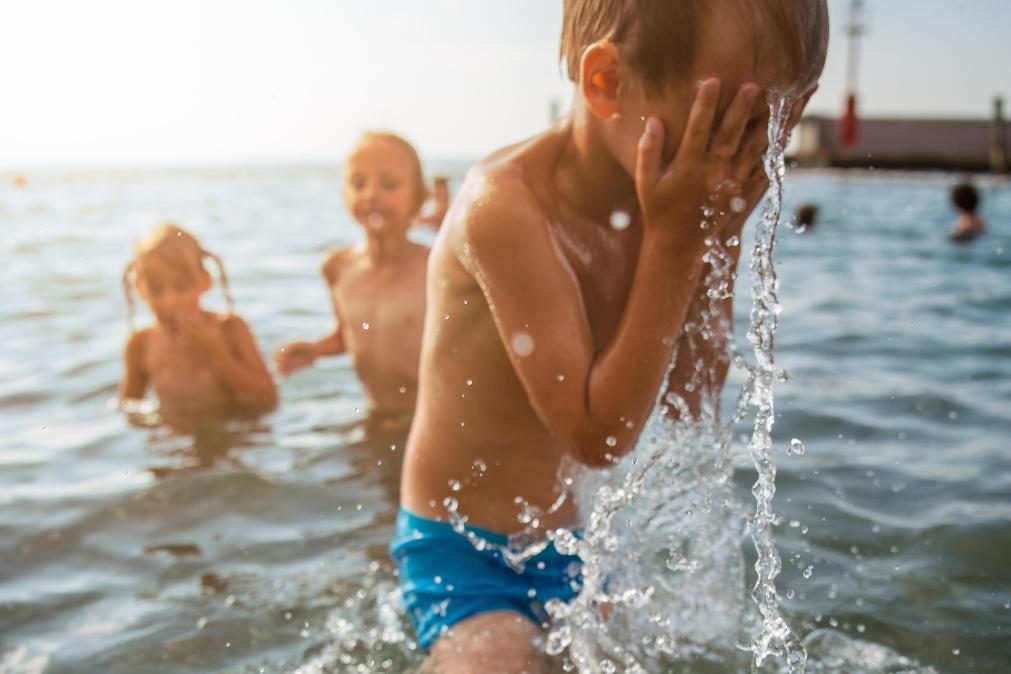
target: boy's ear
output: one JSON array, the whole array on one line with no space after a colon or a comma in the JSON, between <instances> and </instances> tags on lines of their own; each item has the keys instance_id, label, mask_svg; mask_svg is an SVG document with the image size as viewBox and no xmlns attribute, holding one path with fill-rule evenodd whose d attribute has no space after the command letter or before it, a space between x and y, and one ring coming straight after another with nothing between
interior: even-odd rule
<instances>
[{"instance_id":1,"label":"boy's ear","mask_svg":"<svg viewBox=\"0 0 1011 674\"><path fill-rule=\"evenodd\" d=\"M620 58L617 46L609 41L599 41L584 49L581 60L579 85L584 99L592 112L599 118L608 119L618 114L618 94L620 82L619 71Z\"/></svg>"}]
</instances>

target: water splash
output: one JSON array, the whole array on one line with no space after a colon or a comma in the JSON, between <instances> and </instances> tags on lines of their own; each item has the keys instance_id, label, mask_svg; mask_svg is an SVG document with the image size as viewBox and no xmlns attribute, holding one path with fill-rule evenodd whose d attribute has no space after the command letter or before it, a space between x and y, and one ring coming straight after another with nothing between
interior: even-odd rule
<instances>
[{"instance_id":1,"label":"water splash","mask_svg":"<svg viewBox=\"0 0 1011 674\"><path fill-rule=\"evenodd\" d=\"M735 256L728 250L740 247L740 239L707 235L705 294L694 322L686 324L674 361L684 376L683 390L667 391L646 425L636 449L614 469L581 475L577 496L587 524L581 539L561 530L550 535L562 552L577 553L584 559L584 591L571 603L554 602L547 607L554 621L545 646L550 655L564 654L566 671L637 673L667 670L672 663L706 663L734 672L749 668L760 669L769 658L781 659L791 674L804 672L806 650L781 615L775 581L782 566L771 529L776 520L771 505L775 490L775 465L772 460L773 384L786 376L775 368L773 348L779 313L778 282L772 258L782 209L783 160L790 100L771 100L770 147L764 166L772 187L758 223L750 261L753 301L748 339L754 352L754 363L733 351L727 301L733 295ZM754 412L753 427L747 447L758 473L755 513L749 519L734 494L731 448L734 427ZM732 363L745 373L744 384L727 423L720 423L720 368ZM756 579L751 595L753 606L747 606L741 543L747 529L757 550ZM702 211L702 229L711 233L714 216L723 215L715 198ZM739 201L729 209L740 212Z\"/></svg>"}]
</instances>

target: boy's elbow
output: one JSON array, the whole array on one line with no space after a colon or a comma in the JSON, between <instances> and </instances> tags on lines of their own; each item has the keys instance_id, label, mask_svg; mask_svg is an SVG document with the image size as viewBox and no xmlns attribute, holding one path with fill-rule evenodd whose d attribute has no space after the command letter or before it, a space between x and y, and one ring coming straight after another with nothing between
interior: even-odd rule
<instances>
[{"instance_id":1,"label":"boy's elbow","mask_svg":"<svg viewBox=\"0 0 1011 674\"><path fill-rule=\"evenodd\" d=\"M592 469L601 469L611 467L617 463L634 448L636 437L622 437L605 433L588 433L578 437L574 437L567 443L569 456L581 464Z\"/></svg>"}]
</instances>

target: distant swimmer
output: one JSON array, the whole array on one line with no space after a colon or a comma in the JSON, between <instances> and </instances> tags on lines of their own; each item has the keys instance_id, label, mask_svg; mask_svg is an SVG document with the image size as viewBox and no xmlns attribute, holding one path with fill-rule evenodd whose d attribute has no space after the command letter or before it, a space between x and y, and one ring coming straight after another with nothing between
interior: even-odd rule
<instances>
[{"instance_id":1,"label":"distant swimmer","mask_svg":"<svg viewBox=\"0 0 1011 674\"><path fill-rule=\"evenodd\" d=\"M819 210L818 206L811 203L807 203L798 207L795 215L797 231L802 232L811 230L816 226Z\"/></svg>"},{"instance_id":2,"label":"distant swimmer","mask_svg":"<svg viewBox=\"0 0 1011 674\"><path fill-rule=\"evenodd\" d=\"M951 233L951 238L957 242L966 242L974 240L985 231L985 222L978 216L977 211L980 201L980 196L975 186L967 182L957 184L952 190L951 195L952 203L958 213L958 217Z\"/></svg>"}]
</instances>

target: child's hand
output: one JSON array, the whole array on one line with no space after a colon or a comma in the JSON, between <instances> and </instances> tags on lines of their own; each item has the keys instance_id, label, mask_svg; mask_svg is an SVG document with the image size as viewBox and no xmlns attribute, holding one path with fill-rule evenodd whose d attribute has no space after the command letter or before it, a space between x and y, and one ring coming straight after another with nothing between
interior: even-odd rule
<instances>
[{"instance_id":1,"label":"child's hand","mask_svg":"<svg viewBox=\"0 0 1011 674\"><path fill-rule=\"evenodd\" d=\"M762 123L745 134L755 99L760 94L760 87L752 82L741 86L716 129L714 123L720 91L720 81L711 77L702 83L692 107L679 149L668 166L661 166L664 137L663 124L655 117L648 118L639 146L635 177L637 193L647 227L681 242L687 237L701 240L701 224L706 221L719 230L748 206L753 206L762 178L761 159L768 145L766 127Z\"/></svg>"},{"instance_id":2,"label":"child's hand","mask_svg":"<svg viewBox=\"0 0 1011 674\"><path fill-rule=\"evenodd\" d=\"M302 341L294 341L282 345L274 353L275 364L280 374L286 377L295 372L314 364L317 357L316 345L312 342Z\"/></svg>"}]
</instances>

